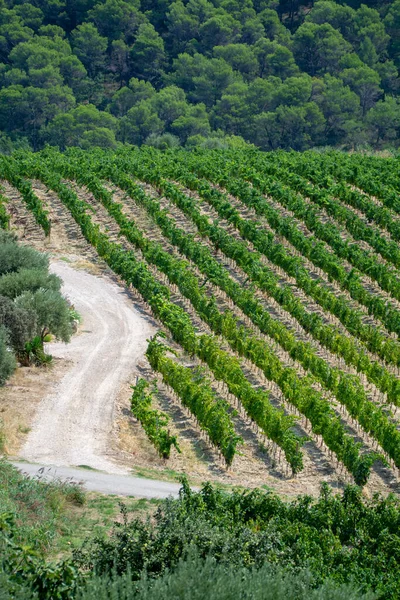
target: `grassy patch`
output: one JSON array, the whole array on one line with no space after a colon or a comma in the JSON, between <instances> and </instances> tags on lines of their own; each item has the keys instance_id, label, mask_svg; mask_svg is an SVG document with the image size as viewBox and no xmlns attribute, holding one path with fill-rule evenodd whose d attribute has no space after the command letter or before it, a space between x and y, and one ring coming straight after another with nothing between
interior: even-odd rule
<instances>
[{"instance_id":1,"label":"grassy patch","mask_svg":"<svg viewBox=\"0 0 400 600\"><path fill-rule=\"evenodd\" d=\"M80 507L76 506L68 508L68 519L62 531L62 535L58 540L54 551L57 556L61 556L81 546L87 538L99 537L103 538L107 537L116 522L122 522L121 513L121 503L125 506L128 514L132 517L145 519L155 511L161 500L155 499L140 499L131 497L107 496L92 492L86 494L86 502L84 507Z\"/></svg>"},{"instance_id":2,"label":"grassy patch","mask_svg":"<svg viewBox=\"0 0 400 600\"><path fill-rule=\"evenodd\" d=\"M85 497L83 491L77 486L69 483L47 482L26 477L15 468L4 460L0 460L0 514L8 514L13 516L17 525L17 530L15 536L15 542L27 545L44 554L53 547L67 522L67 508L75 504L82 504Z\"/></svg>"},{"instance_id":3,"label":"grassy patch","mask_svg":"<svg viewBox=\"0 0 400 600\"><path fill-rule=\"evenodd\" d=\"M107 496L96 493L86 493L80 486L66 482L47 482L26 477L13 466L4 460L0 460L0 514L11 514L15 519L17 530L15 542L28 546L52 559L67 556L72 549L79 548L87 538L107 536L115 523L121 521L121 502L125 505L127 513L131 516L145 519L154 512L161 501L135 498L131 497Z\"/></svg>"},{"instance_id":4,"label":"grassy patch","mask_svg":"<svg viewBox=\"0 0 400 600\"><path fill-rule=\"evenodd\" d=\"M157 469L149 467L140 467L138 466L131 469L131 475L137 477L149 479L166 481L179 482L181 480L183 473L174 470L169 468ZM194 480L191 480L191 483L194 483Z\"/></svg>"},{"instance_id":5,"label":"grassy patch","mask_svg":"<svg viewBox=\"0 0 400 600\"><path fill-rule=\"evenodd\" d=\"M154 512L161 501L135 498L131 497L108 496L97 493L87 493L78 485L67 482L48 482L26 477L5 460L0 460L0 515L12 515L16 524L14 532L14 542L26 547L30 547L48 560L54 560L68 557L73 549L79 548L87 539L95 537L106 538L116 522L122 522L121 511L121 502L125 505L127 514L132 518L146 518Z\"/></svg>"}]
</instances>

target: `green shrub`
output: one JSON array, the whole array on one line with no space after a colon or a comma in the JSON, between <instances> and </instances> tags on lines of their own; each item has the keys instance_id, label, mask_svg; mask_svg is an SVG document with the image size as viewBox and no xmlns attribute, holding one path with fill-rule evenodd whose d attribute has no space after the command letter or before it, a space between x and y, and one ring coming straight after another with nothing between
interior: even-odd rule
<instances>
[{"instance_id":1,"label":"green shrub","mask_svg":"<svg viewBox=\"0 0 400 600\"><path fill-rule=\"evenodd\" d=\"M234 568L232 565L220 564L213 558L209 557L204 560L190 554L188 559L179 561L176 569L168 572L157 580L151 580L144 576L138 583L133 581L129 573L122 576L116 576L109 578L96 578L88 583L86 587L79 591L76 600L219 600L370 600L376 596L370 593L364 594L351 585L338 585L330 581L326 582L316 589L313 589L312 577L306 572L294 575L274 571L269 564L257 569Z\"/></svg>"},{"instance_id":2,"label":"green shrub","mask_svg":"<svg viewBox=\"0 0 400 600\"><path fill-rule=\"evenodd\" d=\"M0 385L3 385L7 379L11 376L14 371L16 367L16 362L15 357L9 346L9 342L7 333L3 326L0 325Z\"/></svg>"},{"instance_id":3,"label":"green shrub","mask_svg":"<svg viewBox=\"0 0 400 600\"><path fill-rule=\"evenodd\" d=\"M50 333L54 334L58 338L65 342L69 341L72 334L72 326L69 306L67 302L58 291L40 289L34 292L28 291L22 294L15 299L16 306L25 310L34 312L36 316L36 324L35 335L39 337L43 341L45 336Z\"/></svg>"},{"instance_id":4,"label":"green shrub","mask_svg":"<svg viewBox=\"0 0 400 600\"><path fill-rule=\"evenodd\" d=\"M22 268L35 269L48 269L48 257L27 246L17 244L16 239L14 235L0 229L0 276L8 273L17 271Z\"/></svg>"},{"instance_id":5,"label":"green shrub","mask_svg":"<svg viewBox=\"0 0 400 600\"><path fill-rule=\"evenodd\" d=\"M148 136L145 142L145 145L151 146L160 150L165 150L173 148L176 148L180 146L180 142L179 138L169 133L158 135L153 133Z\"/></svg>"},{"instance_id":6,"label":"green shrub","mask_svg":"<svg viewBox=\"0 0 400 600\"><path fill-rule=\"evenodd\" d=\"M75 588L82 578L75 565L69 559L55 563L49 563L46 557L65 522L65 503L84 503L85 497L82 487L70 481L45 481L45 471L39 471L36 479L25 476L14 467L4 460L0 460L0 600L12 599L19 600L68 600L73 598Z\"/></svg>"},{"instance_id":7,"label":"green shrub","mask_svg":"<svg viewBox=\"0 0 400 600\"><path fill-rule=\"evenodd\" d=\"M387 498L376 497L370 502L363 501L360 488L349 486L343 494L334 495L327 486L323 486L318 500L303 495L290 502L284 502L273 494L255 490L227 494L206 483L199 493L193 493L185 482L179 500L169 499L162 504L153 521L144 522L138 519L116 527L110 539L96 539L75 556L78 563L88 569L94 569L99 575L122 574L130 571L132 578L139 581L144 569L150 577L158 577L177 565L193 546L201 559L211 555L217 562L239 569L243 567L259 568L268 563L286 571L295 573L303 569L309 570L317 587L329 578L340 584L357 583L363 592L376 591L379 598L386 600L398 598L398 583L400 575L400 562L397 549L398 533L400 525L400 501L391 495Z\"/></svg>"},{"instance_id":8,"label":"green shrub","mask_svg":"<svg viewBox=\"0 0 400 600\"><path fill-rule=\"evenodd\" d=\"M24 352L25 345L34 335L36 327L36 315L35 311L18 307L11 299L0 295L0 325L6 329L8 334L8 340L14 350L18 355ZM2 279L0 276L0 283Z\"/></svg>"},{"instance_id":9,"label":"green shrub","mask_svg":"<svg viewBox=\"0 0 400 600\"><path fill-rule=\"evenodd\" d=\"M0 296L5 296L11 299L14 299L26 291L36 292L39 288L56 291L59 291L61 287L61 279L54 274L49 274L47 269L28 269L22 268L18 271L5 274L0 278Z\"/></svg>"}]
</instances>

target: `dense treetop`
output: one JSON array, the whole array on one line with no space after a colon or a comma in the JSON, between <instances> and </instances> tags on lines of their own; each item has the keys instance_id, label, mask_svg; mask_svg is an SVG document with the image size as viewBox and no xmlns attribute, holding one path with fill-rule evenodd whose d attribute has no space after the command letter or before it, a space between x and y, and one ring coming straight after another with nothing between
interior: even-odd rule
<instances>
[{"instance_id":1,"label":"dense treetop","mask_svg":"<svg viewBox=\"0 0 400 600\"><path fill-rule=\"evenodd\" d=\"M156 145L219 145L240 143L238 136L267 150L280 147L300 150L319 145L339 145L345 147L367 144L375 146L396 145L400 129L400 1L271 0L47 0L0 0L0 149L4 152L29 144L34 150L48 144L64 148L70 145L112 147L119 141L134 144L150 143Z\"/></svg>"}]
</instances>

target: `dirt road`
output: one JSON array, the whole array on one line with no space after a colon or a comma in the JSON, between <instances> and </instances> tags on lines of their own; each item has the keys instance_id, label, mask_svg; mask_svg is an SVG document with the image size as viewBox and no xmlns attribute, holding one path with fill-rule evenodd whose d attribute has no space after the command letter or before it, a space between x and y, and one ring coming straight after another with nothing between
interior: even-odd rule
<instances>
[{"instance_id":1,"label":"dirt road","mask_svg":"<svg viewBox=\"0 0 400 600\"><path fill-rule=\"evenodd\" d=\"M72 338L69 344L60 343L48 344L47 350L55 357L61 357L71 361L71 367L52 394L42 401L30 432L20 454L23 459L44 464L63 466L85 465L111 473L125 473L122 469L113 463L107 456L110 435L112 430L115 400L122 385L127 382L144 354L147 345L146 340L154 331L149 323L134 307L121 288L109 280L75 269L65 262L54 262L50 270L60 276L64 282L62 290L82 316L81 332Z\"/></svg>"},{"instance_id":2,"label":"dirt road","mask_svg":"<svg viewBox=\"0 0 400 600\"><path fill-rule=\"evenodd\" d=\"M80 483L85 490L98 492L109 495L134 496L148 498L166 498L170 496L177 497L181 484L142 478L125 475L111 474L87 470L68 467L53 467L36 464L13 462L14 465L22 472L32 478L39 477L48 481L68 481ZM191 488L196 491L199 488Z\"/></svg>"}]
</instances>

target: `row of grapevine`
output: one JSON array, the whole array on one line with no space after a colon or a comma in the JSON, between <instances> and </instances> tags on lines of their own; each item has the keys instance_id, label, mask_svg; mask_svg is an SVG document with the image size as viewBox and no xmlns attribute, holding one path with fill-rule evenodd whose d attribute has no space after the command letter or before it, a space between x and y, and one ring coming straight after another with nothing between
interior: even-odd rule
<instances>
[{"instance_id":1,"label":"row of grapevine","mask_svg":"<svg viewBox=\"0 0 400 600\"><path fill-rule=\"evenodd\" d=\"M108 208L121 227L121 231L125 234L132 243L138 244L148 260L154 261L154 254L149 253L149 249L152 245L149 241L145 245L139 232L132 222L128 223L122 213L119 206L115 205L110 198L110 194L105 190L101 190L98 183L94 181L93 172L96 168L94 164L85 178L81 160L77 166L81 171L80 175L77 171L73 173L82 183L86 183L89 187ZM282 366L276 358L258 343L258 349L259 355L256 359L246 352L246 344L240 344L239 349L233 332L238 330L238 323L232 322L229 336L225 330L225 336L233 348L248 357L250 356L257 366L262 367L267 377L276 381L291 402L299 408L300 404L300 394L293 393L291 389L291 396L282 384L285 376L280 376ZM182 282L177 275L180 271L178 263L166 270L167 262L172 263L168 253L164 253L164 258L162 262L162 268L174 283L178 283L182 293L190 299L199 313L216 332L220 332L224 327L218 319L215 312L215 306L211 312L206 308L207 302L206 297L199 304L199 291L194 295L187 292L188 281L187 271ZM364 423L378 431L377 423L382 420L386 423L386 427L390 426L383 414L378 409L374 410L367 401L368 408L362 407L358 414L363 416ZM350 402L350 398L354 395L355 383L350 381L351 387L343 379L337 387L337 391L341 398ZM304 413L310 420L315 428L319 427L321 419L316 420L314 413L308 410ZM241 327L241 333L244 339L253 340L252 346L257 342L245 328ZM64 176L68 170L71 176L71 163L67 168L63 162ZM307 390L299 381L294 385L302 391ZM316 400L316 392L309 388L308 394ZM269 362L269 367L267 372L264 363L267 358ZM197 283L195 279L191 285L194 290ZM325 402L325 412L330 411L328 406ZM224 317L225 324L229 322L227 316ZM352 407L354 412L356 405L353 401ZM156 252L160 256L160 247ZM161 264L156 261L157 267ZM183 281L185 287L181 288ZM390 428L395 432L395 427ZM283 370L289 372L289 368ZM373 415L371 420L371 408ZM329 429L325 427L325 433Z\"/></svg>"},{"instance_id":2,"label":"row of grapevine","mask_svg":"<svg viewBox=\"0 0 400 600\"><path fill-rule=\"evenodd\" d=\"M145 432L149 439L153 444L160 456L165 459L169 459L172 445L180 454L180 449L177 436L171 435L167 427L170 420L167 414L153 408L152 407L154 396L153 392L149 389L150 384L145 380L140 377L133 389L131 400L131 411L141 424Z\"/></svg>"},{"instance_id":3,"label":"row of grapevine","mask_svg":"<svg viewBox=\"0 0 400 600\"><path fill-rule=\"evenodd\" d=\"M229 412L229 406L227 402L216 396L210 385L204 377L194 377L193 373L190 368L182 366L166 355L168 348L155 337L150 342L146 351L146 355L153 370L162 375L164 383L174 390L184 406L188 408L195 417L201 427L208 435L211 441L221 452L228 466L230 466L237 451L237 446L243 442L242 438L236 434Z\"/></svg>"},{"instance_id":4,"label":"row of grapevine","mask_svg":"<svg viewBox=\"0 0 400 600\"><path fill-rule=\"evenodd\" d=\"M0 179L4 179L14 186L21 194L22 197L27 206L32 213L37 223L43 230L46 235L50 234L51 225L49 220L47 211L43 209L42 204L35 194L33 193L31 184L19 175L18 169L14 163L9 158L2 156L0 162Z\"/></svg>"},{"instance_id":5,"label":"row of grapevine","mask_svg":"<svg viewBox=\"0 0 400 600\"><path fill-rule=\"evenodd\" d=\"M0 228L4 229L8 229L9 228L10 218L6 208L7 204L7 199L0 192Z\"/></svg>"},{"instance_id":6,"label":"row of grapevine","mask_svg":"<svg viewBox=\"0 0 400 600\"><path fill-rule=\"evenodd\" d=\"M325 249L324 245L305 235L288 217L282 216L278 210L272 207L270 203L246 182L242 180L235 180L229 173L213 175L213 166L209 159L193 167L196 172L206 176L209 180L219 184L241 200L245 205L254 209L256 213L266 218L271 227L281 235L282 235L299 251L313 263L327 273L328 277L338 282L342 289L346 290L354 300L366 307L369 313L382 322L389 331L400 335L400 312L386 300L368 291L362 284L356 270L347 271L336 256ZM271 180L270 186L268 190L269 195L279 198L279 191L283 187ZM292 262L297 262L298 267L302 266L302 260L292 257ZM208 182L201 181L206 187Z\"/></svg>"},{"instance_id":7,"label":"row of grapevine","mask_svg":"<svg viewBox=\"0 0 400 600\"><path fill-rule=\"evenodd\" d=\"M205 361L218 379L225 382L230 392L240 400L249 415L260 427L265 435L283 449L285 456L295 473L302 469L302 457L297 436L290 430L294 422L292 417L284 415L283 411L275 408L270 402L266 391L254 389L242 372L239 361L222 349L213 337L206 335L197 335L188 316L183 309L169 301L169 290L162 284L156 281L144 262L137 261L133 254L125 251L121 246L109 241L106 235L101 233L98 227L93 224L87 212L87 205L78 199L75 193L70 188L63 184L60 175L44 167L43 161L36 162L32 159L19 163L20 170L27 176L37 178L55 192L70 211L86 238L97 250L115 272L128 284L136 288L151 308L154 314L170 331L174 340L191 355L196 355ZM184 265L180 271L181 281L188 273Z\"/></svg>"}]
</instances>

